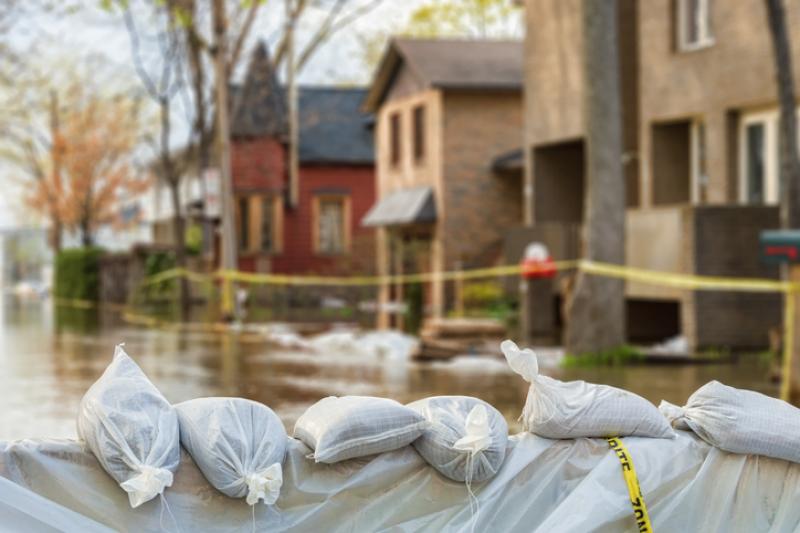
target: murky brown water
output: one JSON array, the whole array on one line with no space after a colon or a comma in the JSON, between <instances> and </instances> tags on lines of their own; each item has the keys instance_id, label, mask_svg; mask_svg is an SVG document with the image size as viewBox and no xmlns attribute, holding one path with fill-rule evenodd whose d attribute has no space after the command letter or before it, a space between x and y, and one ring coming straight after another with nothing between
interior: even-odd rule
<instances>
[{"instance_id":1,"label":"murky brown water","mask_svg":"<svg viewBox=\"0 0 800 533\"><path fill-rule=\"evenodd\" d=\"M0 309L0 440L34 437L75 437L74 418L80 398L109 362L115 344L121 342L170 401L177 402L201 396L242 396L265 403L280 415L288 427L311 404L324 396L352 394L386 396L405 402L432 395L458 394L480 397L497 407L514 426L527 392L526 384L498 359L462 358L446 363L418 363L395 357L358 354L347 351L316 353L309 351L271 347L254 334L180 332L138 328L121 323L112 316L86 317L79 311L70 311L57 322L48 304L7 302ZM622 368L560 369L542 356L543 372L564 379L583 379L624 387L657 403L662 399L681 404L695 389L711 379L775 395L778 387L768 381L769 366L756 357L743 357L734 365L634 367Z\"/></svg>"}]
</instances>

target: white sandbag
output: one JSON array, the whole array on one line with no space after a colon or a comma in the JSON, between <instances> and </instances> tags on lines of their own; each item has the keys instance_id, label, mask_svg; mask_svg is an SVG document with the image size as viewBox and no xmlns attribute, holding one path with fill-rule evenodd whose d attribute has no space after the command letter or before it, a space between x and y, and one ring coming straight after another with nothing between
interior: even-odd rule
<instances>
[{"instance_id":1,"label":"white sandbag","mask_svg":"<svg viewBox=\"0 0 800 533\"><path fill-rule=\"evenodd\" d=\"M663 438L672 438L676 435L667 421L655 406L645 399L631 392L605 385L592 384L582 381L564 382L539 374L536 354L530 349L521 350L509 339L500 345L510 367L531 384L522 415L523 428L539 436L556 439L586 437L637 436Z\"/></svg>"},{"instance_id":2,"label":"white sandbag","mask_svg":"<svg viewBox=\"0 0 800 533\"><path fill-rule=\"evenodd\" d=\"M121 345L116 347L114 358L101 377L88 390L81 401L77 422L78 433L106 471L113 477L128 494L131 507L135 508L160 494L171 485L180 460L179 426L176 412L130 357L124 351Z\"/></svg>"},{"instance_id":3,"label":"white sandbag","mask_svg":"<svg viewBox=\"0 0 800 533\"><path fill-rule=\"evenodd\" d=\"M761 455L800 463L800 409L780 400L752 391L734 388L712 380L700 388L689 397L685 406L679 407L663 400L659 408L676 429L690 429L706 442L725 451L742 454Z\"/></svg>"},{"instance_id":4,"label":"white sandbag","mask_svg":"<svg viewBox=\"0 0 800 533\"><path fill-rule=\"evenodd\" d=\"M481 482L493 477L501 467L504 459L508 442L508 426L502 414L489 404L476 398L461 396L441 396L423 399L406 405L423 415L430 425L413 444L415 448L426 461L444 476L459 482Z\"/></svg>"},{"instance_id":5,"label":"white sandbag","mask_svg":"<svg viewBox=\"0 0 800 533\"><path fill-rule=\"evenodd\" d=\"M175 405L180 424L180 440L210 484L225 495L235 498L245 497L248 505L255 505L260 499L267 505L273 505L279 496L283 480L282 466L288 439L282 422L272 410L260 403L240 398L199 398Z\"/></svg>"},{"instance_id":6,"label":"white sandbag","mask_svg":"<svg viewBox=\"0 0 800 533\"><path fill-rule=\"evenodd\" d=\"M372 455L397 449L407 445L417 439L428 425L423 416L415 411L393 400L384 398L357 396L331 397L324 398L313 405L298 419L294 428L294 436L313 450L313 457L316 462L333 463L347 459Z\"/></svg>"}]
</instances>

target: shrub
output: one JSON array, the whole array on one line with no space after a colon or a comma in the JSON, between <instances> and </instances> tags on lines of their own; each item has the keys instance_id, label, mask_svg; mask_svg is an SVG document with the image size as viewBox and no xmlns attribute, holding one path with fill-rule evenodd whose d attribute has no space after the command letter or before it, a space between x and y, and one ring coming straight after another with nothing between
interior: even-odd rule
<instances>
[{"instance_id":1,"label":"shrub","mask_svg":"<svg viewBox=\"0 0 800 533\"><path fill-rule=\"evenodd\" d=\"M57 298L95 301L99 300L100 278L100 261L103 251L97 247L68 249L60 251L56 258L54 293Z\"/></svg>"},{"instance_id":2,"label":"shrub","mask_svg":"<svg viewBox=\"0 0 800 533\"><path fill-rule=\"evenodd\" d=\"M608 349L603 351L586 353L579 355L567 354L562 361L561 366L567 368L602 366L618 366L643 362L646 357L640 350L635 347L628 345L624 345L617 348Z\"/></svg>"}]
</instances>

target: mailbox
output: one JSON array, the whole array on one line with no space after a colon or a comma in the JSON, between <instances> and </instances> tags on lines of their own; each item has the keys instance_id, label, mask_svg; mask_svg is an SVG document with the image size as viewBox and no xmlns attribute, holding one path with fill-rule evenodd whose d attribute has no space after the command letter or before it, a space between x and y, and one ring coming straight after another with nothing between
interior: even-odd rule
<instances>
[{"instance_id":1,"label":"mailbox","mask_svg":"<svg viewBox=\"0 0 800 533\"><path fill-rule=\"evenodd\" d=\"M760 235L760 250L761 260L766 263L772 264L791 263L800 263L800 230L771 230L767 231L762 231Z\"/></svg>"}]
</instances>

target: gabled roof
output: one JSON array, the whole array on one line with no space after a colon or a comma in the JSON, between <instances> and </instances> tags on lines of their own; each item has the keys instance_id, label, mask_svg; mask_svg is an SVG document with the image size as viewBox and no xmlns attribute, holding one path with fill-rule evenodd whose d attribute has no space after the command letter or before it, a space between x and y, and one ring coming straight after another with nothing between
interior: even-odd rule
<instances>
[{"instance_id":1,"label":"gabled roof","mask_svg":"<svg viewBox=\"0 0 800 533\"><path fill-rule=\"evenodd\" d=\"M379 107L388 91L401 64L405 63L414 74L428 87L446 89L469 89L521 90L523 83L523 43L518 40L417 39L409 38L394 38L390 42L377 70L365 102L365 109L374 112Z\"/></svg>"},{"instance_id":2,"label":"gabled roof","mask_svg":"<svg viewBox=\"0 0 800 533\"><path fill-rule=\"evenodd\" d=\"M371 127L371 115L360 110L367 91L362 88L322 88L300 87L299 94L300 148L299 155L301 163L333 163L370 164L374 163L373 135Z\"/></svg>"},{"instance_id":3,"label":"gabled roof","mask_svg":"<svg viewBox=\"0 0 800 533\"><path fill-rule=\"evenodd\" d=\"M300 132L299 158L301 163L373 164L374 160L372 125L372 115L362 110L362 103L367 91L362 88L302 87L298 87L298 108ZM284 142L288 141L288 116L285 88L280 84L272 66L266 46L262 42L254 49L243 86L231 88L231 93L237 99L236 112L232 125L232 137L272 137Z\"/></svg>"},{"instance_id":4,"label":"gabled roof","mask_svg":"<svg viewBox=\"0 0 800 533\"><path fill-rule=\"evenodd\" d=\"M285 103L285 96L272 66L267 47L264 43L259 43L254 49L243 85L232 92L239 101L235 107L236 112L231 125L231 134L235 137L247 137L268 136L285 137L288 131L287 122L287 113Z\"/></svg>"}]
</instances>

